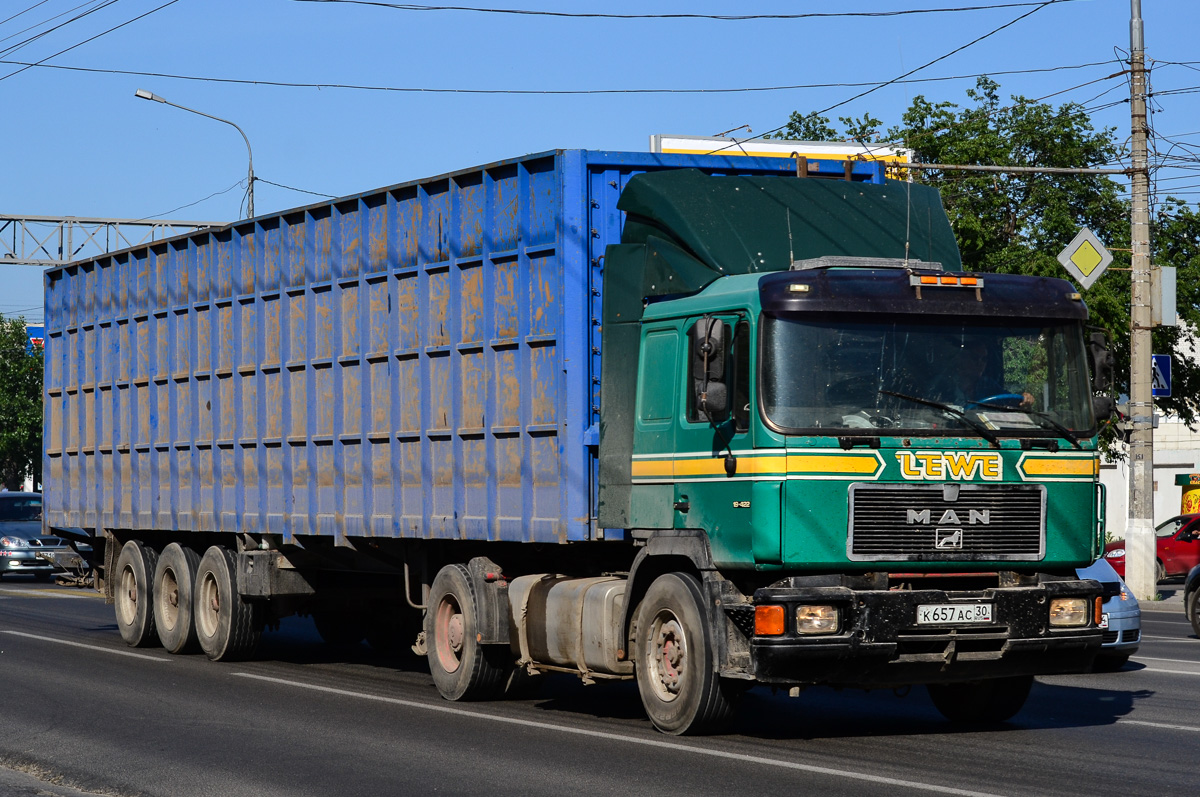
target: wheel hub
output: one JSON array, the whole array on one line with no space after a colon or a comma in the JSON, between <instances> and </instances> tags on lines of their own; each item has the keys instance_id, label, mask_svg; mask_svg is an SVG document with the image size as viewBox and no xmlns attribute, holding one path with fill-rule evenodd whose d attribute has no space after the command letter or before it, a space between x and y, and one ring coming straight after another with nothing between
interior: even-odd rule
<instances>
[{"instance_id":1,"label":"wheel hub","mask_svg":"<svg viewBox=\"0 0 1200 797\"><path fill-rule=\"evenodd\" d=\"M660 622L654 639L655 649L656 674L658 683L667 696L674 697L679 693L681 682L685 674L686 656L686 645L684 632L677 619L673 617Z\"/></svg>"}]
</instances>

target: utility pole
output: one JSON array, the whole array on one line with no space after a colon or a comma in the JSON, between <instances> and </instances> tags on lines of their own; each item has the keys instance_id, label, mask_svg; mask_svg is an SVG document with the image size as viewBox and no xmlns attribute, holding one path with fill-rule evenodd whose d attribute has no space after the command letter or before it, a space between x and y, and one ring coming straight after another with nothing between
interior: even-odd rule
<instances>
[{"instance_id":1,"label":"utility pole","mask_svg":"<svg viewBox=\"0 0 1200 797\"><path fill-rule=\"evenodd\" d=\"M1149 183L1144 34L1140 0L1131 0L1131 136L1132 146L1131 183L1132 214L1131 225L1132 253L1130 376L1130 412L1132 427L1129 448L1129 512L1126 536L1126 581L1139 600L1152 600L1157 596L1156 551L1153 523L1153 471L1152 322L1149 235Z\"/></svg>"}]
</instances>

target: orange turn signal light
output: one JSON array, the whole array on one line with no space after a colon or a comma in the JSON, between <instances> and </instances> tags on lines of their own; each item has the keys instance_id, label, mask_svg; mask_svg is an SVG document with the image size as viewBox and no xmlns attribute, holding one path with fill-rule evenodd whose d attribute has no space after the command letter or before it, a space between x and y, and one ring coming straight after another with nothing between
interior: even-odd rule
<instances>
[{"instance_id":1,"label":"orange turn signal light","mask_svg":"<svg viewBox=\"0 0 1200 797\"><path fill-rule=\"evenodd\" d=\"M755 636L777 636L784 634L784 610L782 606L776 605L762 605L755 608Z\"/></svg>"},{"instance_id":2,"label":"orange turn signal light","mask_svg":"<svg viewBox=\"0 0 1200 797\"><path fill-rule=\"evenodd\" d=\"M1103 597L1097 597L1095 600L1095 604L1094 619L1095 625L1099 626L1103 619Z\"/></svg>"}]
</instances>

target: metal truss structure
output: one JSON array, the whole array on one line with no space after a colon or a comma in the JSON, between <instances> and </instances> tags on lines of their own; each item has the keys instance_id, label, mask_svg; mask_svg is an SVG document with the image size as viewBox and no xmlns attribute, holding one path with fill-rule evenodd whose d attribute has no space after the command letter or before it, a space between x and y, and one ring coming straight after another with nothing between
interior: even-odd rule
<instances>
[{"instance_id":1,"label":"metal truss structure","mask_svg":"<svg viewBox=\"0 0 1200 797\"><path fill-rule=\"evenodd\" d=\"M0 215L0 265L59 266L76 260L85 259L206 228L225 226L223 222L35 216Z\"/></svg>"}]
</instances>

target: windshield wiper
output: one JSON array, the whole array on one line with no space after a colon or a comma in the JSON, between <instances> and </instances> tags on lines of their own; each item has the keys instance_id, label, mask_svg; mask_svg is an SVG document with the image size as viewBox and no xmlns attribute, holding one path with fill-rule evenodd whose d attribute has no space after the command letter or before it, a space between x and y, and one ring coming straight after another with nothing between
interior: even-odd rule
<instances>
[{"instance_id":1,"label":"windshield wiper","mask_svg":"<svg viewBox=\"0 0 1200 797\"><path fill-rule=\"evenodd\" d=\"M1083 449L1076 434L1063 424L1047 414L1027 408L1017 407L1009 407L992 404L975 402L973 406L1002 411L1014 411L1023 413L1031 417L1044 429L1058 432L1070 442L1075 449Z\"/></svg>"},{"instance_id":2,"label":"windshield wiper","mask_svg":"<svg viewBox=\"0 0 1200 797\"><path fill-rule=\"evenodd\" d=\"M961 419L982 437L997 448L1001 447L998 436L993 433L977 420L972 418L963 411L949 404L929 399L911 396L904 394L887 390L879 390L878 393L899 398L908 401L940 409Z\"/></svg>"}]
</instances>

